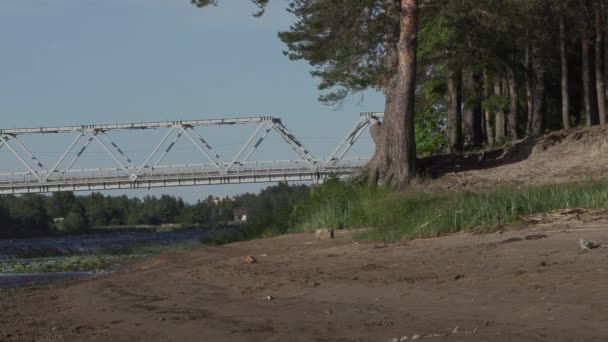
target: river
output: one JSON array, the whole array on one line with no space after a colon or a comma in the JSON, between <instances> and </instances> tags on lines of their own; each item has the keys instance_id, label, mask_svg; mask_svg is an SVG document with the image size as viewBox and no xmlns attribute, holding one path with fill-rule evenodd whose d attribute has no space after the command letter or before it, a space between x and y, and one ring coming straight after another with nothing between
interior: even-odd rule
<instances>
[{"instance_id":1,"label":"river","mask_svg":"<svg viewBox=\"0 0 608 342\"><path fill-rule=\"evenodd\" d=\"M204 241L210 236L209 230L194 229L187 229L163 232L159 232L147 230L138 231L112 232L65 236L45 237L22 239L0 239L0 266L8 266L12 264L44 260L54 262L68 256L79 255L93 255L107 253L126 253L133 248L156 246L166 246ZM95 276L97 272L46 272L48 273L10 274L0 274L0 289L35 282L71 279Z\"/></svg>"}]
</instances>

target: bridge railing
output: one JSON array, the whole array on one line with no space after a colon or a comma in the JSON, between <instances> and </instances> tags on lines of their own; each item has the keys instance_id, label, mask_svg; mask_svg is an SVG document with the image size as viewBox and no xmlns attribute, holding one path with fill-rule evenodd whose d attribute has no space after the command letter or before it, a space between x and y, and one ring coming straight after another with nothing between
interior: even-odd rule
<instances>
[{"instance_id":1,"label":"bridge railing","mask_svg":"<svg viewBox=\"0 0 608 342\"><path fill-rule=\"evenodd\" d=\"M314 173L318 172L324 174L350 172L365 165L367 158L346 158L337 163L326 164L323 160L315 161L315 165L311 168L307 161L301 160L269 161L253 161L235 165L229 170L225 172L217 169L214 164L199 164L165 165L143 169L135 180L131 178L132 173L128 173L121 169L108 168L66 170L55 172L47 178L45 173L34 174L30 172L14 173L0 173L0 186L21 186L62 183L97 182L105 182L113 180L129 180L133 181L151 179L176 178L227 177L233 177L257 175L259 176L275 174L287 174L295 172L302 173ZM136 171L136 169L126 171Z\"/></svg>"}]
</instances>

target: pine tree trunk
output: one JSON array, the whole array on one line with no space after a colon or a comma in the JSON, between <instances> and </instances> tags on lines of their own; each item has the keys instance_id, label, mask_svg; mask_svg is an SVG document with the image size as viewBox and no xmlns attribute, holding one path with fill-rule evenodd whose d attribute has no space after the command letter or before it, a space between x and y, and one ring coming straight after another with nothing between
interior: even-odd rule
<instances>
[{"instance_id":1,"label":"pine tree trunk","mask_svg":"<svg viewBox=\"0 0 608 342\"><path fill-rule=\"evenodd\" d=\"M596 36L595 53L595 67L596 87L599 121L601 125L606 124L606 101L605 88L603 69L603 51L604 37L603 32L601 7L599 3L594 3L594 12Z\"/></svg>"},{"instance_id":2,"label":"pine tree trunk","mask_svg":"<svg viewBox=\"0 0 608 342\"><path fill-rule=\"evenodd\" d=\"M508 73L508 81L510 101L510 108L508 120L510 137L511 137L511 140L519 140L518 127L518 113L519 98L517 81L514 73L513 69L509 68Z\"/></svg>"},{"instance_id":3,"label":"pine tree trunk","mask_svg":"<svg viewBox=\"0 0 608 342\"><path fill-rule=\"evenodd\" d=\"M587 20L585 15L586 11L586 5L585 0L581 0L581 28L580 26L581 34L582 66L583 99L584 109L586 117L586 123L587 127L591 127L594 120L592 119L593 115L591 97L591 78L590 55L590 45L589 28L587 24Z\"/></svg>"},{"instance_id":4,"label":"pine tree trunk","mask_svg":"<svg viewBox=\"0 0 608 342\"><path fill-rule=\"evenodd\" d=\"M503 109L499 108L495 113L495 139L497 143L503 143L505 140L505 114ZM494 85L494 96L500 97L503 95L502 92L501 82L497 80Z\"/></svg>"},{"instance_id":5,"label":"pine tree trunk","mask_svg":"<svg viewBox=\"0 0 608 342\"><path fill-rule=\"evenodd\" d=\"M418 0L400 0L399 37L396 47L396 71L389 81L385 89L386 102L384 121L382 125L373 127L372 135L377 144L376 153L366 168L367 175L372 182L397 188L405 187L416 174L416 153L414 120L415 116L415 97L417 54Z\"/></svg>"},{"instance_id":6,"label":"pine tree trunk","mask_svg":"<svg viewBox=\"0 0 608 342\"><path fill-rule=\"evenodd\" d=\"M560 49L561 71L561 86L562 108L562 124L564 129L570 129L570 120L569 105L570 107L568 88L568 67L566 41L566 33L565 20L564 15L561 15L559 19L560 37Z\"/></svg>"},{"instance_id":7,"label":"pine tree trunk","mask_svg":"<svg viewBox=\"0 0 608 342\"><path fill-rule=\"evenodd\" d=\"M607 120L608 122L608 62L607 58L608 54L608 27L605 26L606 21L604 21L603 27L604 43L603 56L604 84L606 102ZM603 18L607 18L608 13L606 13L606 7L603 6Z\"/></svg>"},{"instance_id":8,"label":"pine tree trunk","mask_svg":"<svg viewBox=\"0 0 608 342\"><path fill-rule=\"evenodd\" d=\"M525 82L527 101L527 115L526 132L526 136L532 136L532 128L534 108L534 95L532 85L532 79L533 77L530 48L530 44L526 41L525 54Z\"/></svg>"},{"instance_id":9,"label":"pine tree trunk","mask_svg":"<svg viewBox=\"0 0 608 342\"><path fill-rule=\"evenodd\" d=\"M486 107L484 114L485 124L485 128L487 141L489 145L494 145L494 139L492 125L492 114L490 110ZM491 82L488 75L485 69L483 73L484 81L484 98L489 99L491 95Z\"/></svg>"},{"instance_id":10,"label":"pine tree trunk","mask_svg":"<svg viewBox=\"0 0 608 342\"><path fill-rule=\"evenodd\" d=\"M537 44L533 44L532 51L532 64L534 75L533 100L532 122L531 129L532 135L537 136L541 135L543 133L544 125L544 108L545 86L545 72L544 57L542 49Z\"/></svg>"},{"instance_id":11,"label":"pine tree trunk","mask_svg":"<svg viewBox=\"0 0 608 342\"><path fill-rule=\"evenodd\" d=\"M487 129L485 119L485 110L484 112L482 108L481 117L481 122L482 140L482 144L488 141Z\"/></svg>"},{"instance_id":12,"label":"pine tree trunk","mask_svg":"<svg viewBox=\"0 0 608 342\"><path fill-rule=\"evenodd\" d=\"M480 77L471 71L467 71L464 84L467 96L467 105L463 112L463 127L464 135L471 144L476 147L481 146L484 141L482 98L483 97Z\"/></svg>"},{"instance_id":13,"label":"pine tree trunk","mask_svg":"<svg viewBox=\"0 0 608 342\"><path fill-rule=\"evenodd\" d=\"M452 70L448 68L449 69L447 81L448 90L447 93L447 123L448 139L450 151L459 151L463 149L462 128L462 73L461 69Z\"/></svg>"}]
</instances>

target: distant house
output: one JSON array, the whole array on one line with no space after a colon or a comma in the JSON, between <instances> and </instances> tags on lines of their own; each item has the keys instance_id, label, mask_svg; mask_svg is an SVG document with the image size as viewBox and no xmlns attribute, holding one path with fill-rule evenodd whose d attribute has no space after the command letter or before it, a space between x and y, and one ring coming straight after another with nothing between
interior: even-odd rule
<instances>
[{"instance_id":1,"label":"distant house","mask_svg":"<svg viewBox=\"0 0 608 342\"><path fill-rule=\"evenodd\" d=\"M248 208L244 207L236 207L233 211L234 217L234 221L237 222L247 222L248 218Z\"/></svg>"}]
</instances>

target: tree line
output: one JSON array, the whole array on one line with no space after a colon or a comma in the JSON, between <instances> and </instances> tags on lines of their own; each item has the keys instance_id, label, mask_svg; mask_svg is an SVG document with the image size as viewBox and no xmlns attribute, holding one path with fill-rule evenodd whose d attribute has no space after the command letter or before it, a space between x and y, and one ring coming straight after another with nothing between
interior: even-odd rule
<instances>
[{"instance_id":1,"label":"tree line","mask_svg":"<svg viewBox=\"0 0 608 342\"><path fill-rule=\"evenodd\" d=\"M0 198L0 237L22 237L41 236L62 233L77 233L86 232L94 227L113 227L147 225L179 224L185 227L213 228L225 224L234 220L233 210L238 207L248 208L249 216L247 224L251 229L276 230L286 230L297 204L306 201L310 196L309 186L281 183L267 188L256 194L248 193L232 197L219 198L211 196L191 204L185 202L179 197L164 195L159 197L151 196L141 198L130 198L126 196L108 196L98 193L82 196L77 196L71 192L54 193L50 196L40 195L8 196Z\"/></svg>"},{"instance_id":2,"label":"tree line","mask_svg":"<svg viewBox=\"0 0 608 342\"><path fill-rule=\"evenodd\" d=\"M608 47L605 43L608 28L605 24L608 8L605 1L593 0L549 0L469 1L422 2L419 52L420 66L418 72L423 98L419 102L423 111L427 105L444 107L449 150L460 151L465 147L498 144L528 136L538 136L549 130L568 129L575 126L588 126L606 123L606 102L608 69L605 64Z\"/></svg>"},{"instance_id":3,"label":"tree line","mask_svg":"<svg viewBox=\"0 0 608 342\"><path fill-rule=\"evenodd\" d=\"M537 136L549 130L605 124L607 113L608 44L606 44L608 11L607 0L286 0L287 11L295 17L295 22L278 36L286 45L285 53L290 59L308 61L323 93L319 101L329 104L339 103L348 96L369 89L381 90L385 96L385 121L372 127L372 135L376 144L376 154L368 165L365 175L373 183L384 184L399 188L407 184L416 174L417 153L431 153L443 148L453 151L498 144L528 136ZM190 0L199 7L218 4L219 0ZM261 9L255 16L262 15L269 0L250 0Z\"/></svg>"}]
</instances>

